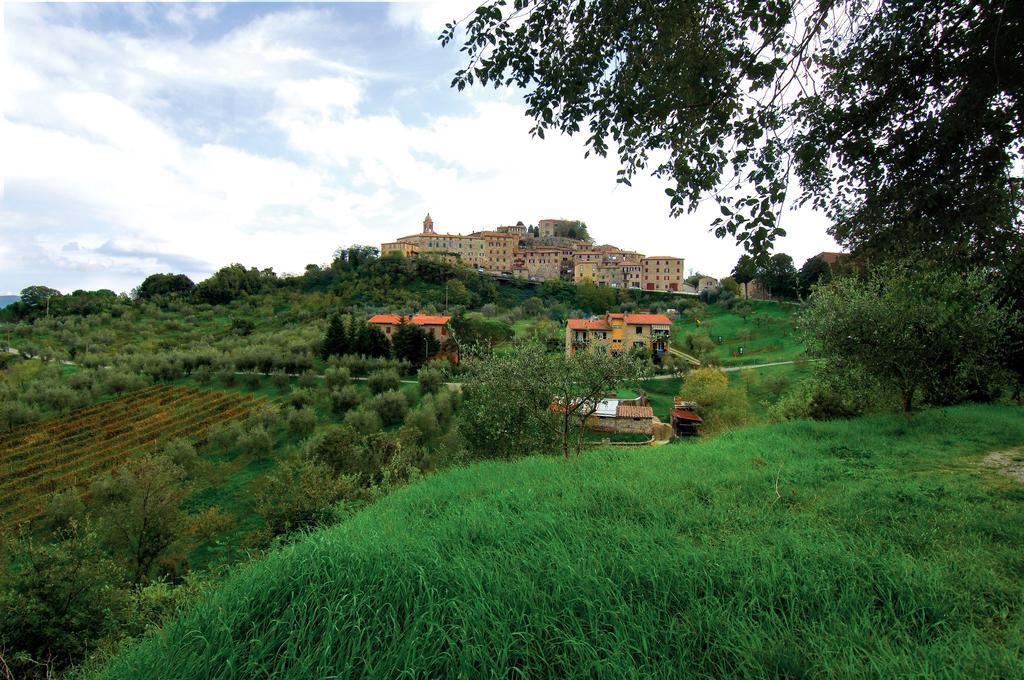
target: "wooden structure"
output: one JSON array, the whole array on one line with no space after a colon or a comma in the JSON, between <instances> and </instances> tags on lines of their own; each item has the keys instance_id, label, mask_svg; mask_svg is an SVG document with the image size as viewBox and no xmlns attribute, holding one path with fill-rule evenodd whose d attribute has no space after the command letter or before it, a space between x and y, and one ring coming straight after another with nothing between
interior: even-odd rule
<instances>
[{"instance_id":1,"label":"wooden structure","mask_svg":"<svg viewBox=\"0 0 1024 680\"><path fill-rule=\"evenodd\" d=\"M677 397L674 401L674 406L670 411L670 417L673 434L677 436L695 436L699 434L699 428L703 422L702 418L696 413L696 402L691 402L683 401Z\"/></svg>"}]
</instances>

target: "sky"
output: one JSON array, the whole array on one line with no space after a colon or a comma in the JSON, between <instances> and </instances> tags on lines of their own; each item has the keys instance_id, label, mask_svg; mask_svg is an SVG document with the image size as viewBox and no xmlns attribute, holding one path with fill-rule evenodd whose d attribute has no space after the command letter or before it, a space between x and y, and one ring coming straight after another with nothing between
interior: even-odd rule
<instances>
[{"instance_id":1,"label":"sky","mask_svg":"<svg viewBox=\"0 0 1024 680\"><path fill-rule=\"evenodd\" d=\"M466 15L474 0L417 3L257 4L58 4L4 3L0 51L0 180L0 294L15 293L29 285L47 285L63 291L104 288L128 292L152 272L181 272L198 281L231 262L300 274L308 263L326 264L339 246L382 243L418 231L428 210L438 232L459 233L551 217L584 220L595 240L652 255L683 256L687 270L726 276L743 250L730 239L717 239L708 229L718 210L712 201L680 219L670 217L665 181L644 175L627 187L616 183L616 159L585 157L584 138L550 135L544 140L531 138L521 91L473 88L460 93L449 86L462 61L456 47L441 48L436 37L446 22ZM775 249L792 255L797 265L820 251L837 249L822 215L803 209L784 213L786 235Z\"/></svg>"}]
</instances>

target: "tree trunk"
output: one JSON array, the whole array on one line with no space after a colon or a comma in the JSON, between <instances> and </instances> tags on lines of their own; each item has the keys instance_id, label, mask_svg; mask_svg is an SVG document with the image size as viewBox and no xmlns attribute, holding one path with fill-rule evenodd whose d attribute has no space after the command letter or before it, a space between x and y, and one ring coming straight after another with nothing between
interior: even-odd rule
<instances>
[{"instance_id":1,"label":"tree trunk","mask_svg":"<svg viewBox=\"0 0 1024 680\"><path fill-rule=\"evenodd\" d=\"M908 391L903 391L902 396L902 404L904 413L909 414L912 410L912 402L913 390Z\"/></svg>"}]
</instances>

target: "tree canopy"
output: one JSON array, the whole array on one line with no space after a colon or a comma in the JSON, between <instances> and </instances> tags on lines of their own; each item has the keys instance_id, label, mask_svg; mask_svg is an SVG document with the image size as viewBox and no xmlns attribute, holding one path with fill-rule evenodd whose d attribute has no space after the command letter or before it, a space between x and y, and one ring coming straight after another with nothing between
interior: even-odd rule
<instances>
[{"instance_id":1,"label":"tree canopy","mask_svg":"<svg viewBox=\"0 0 1024 680\"><path fill-rule=\"evenodd\" d=\"M830 232L845 246L868 252L949 255L978 262L1021 234L1020 161L1024 147L1024 13L1021 3L939 0L869 3L858 0L748 1L620 0L489 0L464 19L450 22L439 37L443 45L459 39L467 61L451 82L458 90L474 84L524 88L527 113L539 138L552 130L586 136L587 153L606 155L612 148L620 159L619 181L626 184L642 170L666 179L671 213L693 211L704 196L713 196L723 213L714 226L718 236L732 235L750 251L762 255L785 230L781 218L794 175L801 187L797 199L825 210L834 222Z\"/></svg>"}]
</instances>

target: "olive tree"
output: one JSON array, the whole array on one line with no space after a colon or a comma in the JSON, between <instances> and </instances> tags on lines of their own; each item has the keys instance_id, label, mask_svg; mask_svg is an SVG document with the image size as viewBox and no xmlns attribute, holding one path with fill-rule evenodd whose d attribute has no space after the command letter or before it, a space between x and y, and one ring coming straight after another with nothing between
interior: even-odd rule
<instances>
[{"instance_id":1,"label":"olive tree","mask_svg":"<svg viewBox=\"0 0 1024 680\"><path fill-rule=\"evenodd\" d=\"M816 288L800 318L799 327L809 355L823 359L830 374L855 376L863 372L899 396L904 412L910 412L918 394L941 395L947 403L981 392L990 392L1004 378L1002 363L1010 329L1016 321L1013 315L997 304L994 288L979 269L962 276L934 268L916 272L903 265L877 267L865 281L846 276Z\"/></svg>"},{"instance_id":2,"label":"olive tree","mask_svg":"<svg viewBox=\"0 0 1024 680\"><path fill-rule=\"evenodd\" d=\"M621 385L639 381L646 372L642 364L632 357L580 351L571 358L559 353L547 353L542 344L529 343L515 346L501 353L468 361L464 387L465 399L460 411L460 430L478 455L500 457L549 451L556 447L567 458L572 450L577 454L582 450L584 422L594 413L601 398Z\"/></svg>"}]
</instances>

